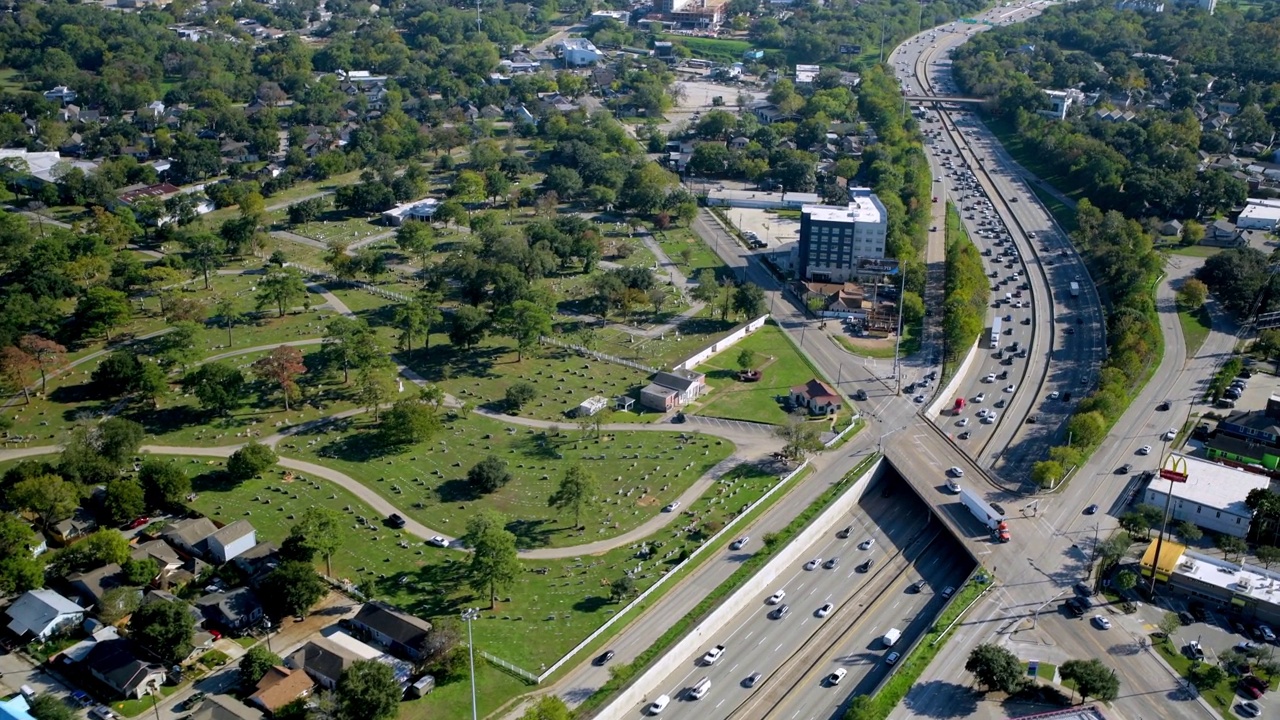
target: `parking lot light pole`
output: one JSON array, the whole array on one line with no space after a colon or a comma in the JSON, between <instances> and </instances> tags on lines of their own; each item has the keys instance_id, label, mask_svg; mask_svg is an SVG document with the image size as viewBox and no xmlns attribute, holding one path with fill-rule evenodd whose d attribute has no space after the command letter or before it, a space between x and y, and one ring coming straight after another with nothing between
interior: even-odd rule
<instances>
[{"instance_id":1,"label":"parking lot light pole","mask_svg":"<svg viewBox=\"0 0 1280 720\"><path fill-rule=\"evenodd\" d=\"M462 612L462 619L466 621L468 630L468 644L470 663L471 697L472 697L472 720L477 720L476 688L474 670L474 648L472 638L472 621L477 618L479 613L477 608L470 608Z\"/></svg>"}]
</instances>

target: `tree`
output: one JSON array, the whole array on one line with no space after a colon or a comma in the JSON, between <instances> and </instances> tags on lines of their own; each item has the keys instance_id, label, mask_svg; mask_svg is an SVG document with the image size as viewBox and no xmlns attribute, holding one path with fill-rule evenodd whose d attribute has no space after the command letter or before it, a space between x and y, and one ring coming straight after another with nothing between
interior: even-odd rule
<instances>
[{"instance_id":1,"label":"tree","mask_svg":"<svg viewBox=\"0 0 1280 720\"><path fill-rule=\"evenodd\" d=\"M87 289L77 302L75 313L77 319L89 333L95 335L103 333L110 342L112 330L120 325L129 321L132 316L131 308L125 293L98 284Z\"/></svg>"},{"instance_id":2,"label":"tree","mask_svg":"<svg viewBox=\"0 0 1280 720\"><path fill-rule=\"evenodd\" d=\"M484 180L486 188L487 196L494 201L507 196L511 189L512 183L501 170L495 168L486 171L484 174Z\"/></svg>"},{"instance_id":3,"label":"tree","mask_svg":"<svg viewBox=\"0 0 1280 720\"><path fill-rule=\"evenodd\" d=\"M464 305L457 308L449 318L448 335L451 342L465 350L469 349L479 343L484 337L488 324L488 317L481 309L470 306Z\"/></svg>"},{"instance_id":4,"label":"tree","mask_svg":"<svg viewBox=\"0 0 1280 720\"><path fill-rule=\"evenodd\" d=\"M781 453L790 460L799 460L809 453L821 450L822 446L818 425L807 422L802 413L794 413L789 415L785 424L775 428L775 435L786 442Z\"/></svg>"},{"instance_id":5,"label":"tree","mask_svg":"<svg viewBox=\"0 0 1280 720\"><path fill-rule=\"evenodd\" d=\"M216 270L225 251L225 244L222 238L211 233L192 233L182 239L187 251L188 266L201 273L204 281L204 289L209 290L209 278L212 271Z\"/></svg>"},{"instance_id":6,"label":"tree","mask_svg":"<svg viewBox=\"0 0 1280 720\"><path fill-rule=\"evenodd\" d=\"M1207 300L1209 292L1208 286L1200 280L1195 278L1187 278L1177 292L1177 303L1182 307L1188 310L1199 310Z\"/></svg>"},{"instance_id":7,"label":"tree","mask_svg":"<svg viewBox=\"0 0 1280 720\"><path fill-rule=\"evenodd\" d=\"M175 664L185 660L193 648L194 620L188 604L183 601L156 600L140 607L134 612L129 624L131 638L163 660L167 664Z\"/></svg>"},{"instance_id":8,"label":"tree","mask_svg":"<svg viewBox=\"0 0 1280 720\"><path fill-rule=\"evenodd\" d=\"M568 468L557 489L549 498L549 505L554 509L571 511L575 520L575 527L581 527L581 513L589 508L597 501L598 481L581 465L576 463Z\"/></svg>"},{"instance_id":9,"label":"tree","mask_svg":"<svg viewBox=\"0 0 1280 720\"><path fill-rule=\"evenodd\" d=\"M741 370L746 371L753 369L756 363L756 353L748 348L743 348L737 357L736 362L738 366Z\"/></svg>"},{"instance_id":10,"label":"tree","mask_svg":"<svg viewBox=\"0 0 1280 720\"><path fill-rule=\"evenodd\" d=\"M290 410L290 399L298 395L298 387L295 381L298 375L305 373L306 367L303 361L301 351L295 347L287 345L280 345L267 356L256 361L252 365L255 374L277 386L280 390L283 397L285 411Z\"/></svg>"},{"instance_id":11,"label":"tree","mask_svg":"<svg viewBox=\"0 0 1280 720\"><path fill-rule=\"evenodd\" d=\"M416 258L420 267L425 269L429 257L434 249L435 241L435 231L429 223L408 221L398 227L395 233L395 239L398 247L404 252Z\"/></svg>"},{"instance_id":12,"label":"tree","mask_svg":"<svg viewBox=\"0 0 1280 720\"><path fill-rule=\"evenodd\" d=\"M494 607L498 590L508 587L518 578L521 570L517 552L515 536L504 528L502 517L495 512L485 510L472 517L468 522L464 540L472 549L472 556L468 571L468 583L474 591L488 593L490 608Z\"/></svg>"},{"instance_id":13,"label":"tree","mask_svg":"<svg viewBox=\"0 0 1280 720\"><path fill-rule=\"evenodd\" d=\"M141 605L142 593L139 587L127 586L112 587L104 592L96 609L98 619L107 624L114 624L130 615Z\"/></svg>"},{"instance_id":14,"label":"tree","mask_svg":"<svg viewBox=\"0 0 1280 720\"><path fill-rule=\"evenodd\" d=\"M1254 555L1258 562L1263 565L1265 569L1269 569L1272 564L1280 561L1280 548L1268 545L1256 547Z\"/></svg>"},{"instance_id":15,"label":"tree","mask_svg":"<svg viewBox=\"0 0 1280 720\"><path fill-rule=\"evenodd\" d=\"M36 515L42 527L47 528L54 524L70 517L80 502L78 488L57 475L45 474L23 480L11 486L6 494L7 501L15 507L28 511Z\"/></svg>"},{"instance_id":16,"label":"tree","mask_svg":"<svg viewBox=\"0 0 1280 720\"><path fill-rule=\"evenodd\" d=\"M241 370L227 363L214 361L202 365L189 373L182 379L181 385L195 396L203 409L221 415L227 415L242 403L246 394L246 379Z\"/></svg>"},{"instance_id":17,"label":"tree","mask_svg":"<svg viewBox=\"0 0 1280 720\"><path fill-rule=\"evenodd\" d=\"M1040 487L1050 487L1064 476L1065 470L1059 462L1052 460L1044 460L1033 463L1031 475L1032 480Z\"/></svg>"},{"instance_id":18,"label":"tree","mask_svg":"<svg viewBox=\"0 0 1280 720\"><path fill-rule=\"evenodd\" d=\"M36 536L30 525L12 514L2 513L0 517L0 594L13 595L41 587L44 581L44 561L33 555L33 549L36 545Z\"/></svg>"},{"instance_id":19,"label":"tree","mask_svg":"<svg viewBox=\"0 0 1280 720\"><path fill-rule=\"evenodd\" d=\"M414 398L405 398L395 402L383 416L379 431L381 441L390 447L401 447L428 441L439 431L441 424L437 415L429 406Z\"/></svg>"},{"instance_id":20,"label":"tree","mask_svg":"<svg viewBox=\"0 0 1280 720\"><path fill-rule=\"evenodd\" d=\"M245 315L239 309L239 307L234 298L224 297L218 300L214 307L214 315L218 317L227 331L227 345L231 346L233 341L232 336L232 328L236 325L243 323L245 319Z\"/></svg>"},{"instance_id":21,"label":"tree","mask_svg":"<svg viewBox=\"0 0 1280 720\"><path fill-rule=\"evenodd\" d=\"M172 323L170 331L160 338L160 354L171 363L178 365L184 369L197 358L197 341L200 327L191 321L180 321Z\"/></svg>"},{"instance_id":22,"label":"tree","mask_svg":"<svg viewBox=\"0 0 1280 720\"><path fill-rule=\"evenodd\" d=\"M331 557L338 547L340 539L339 529L342 519L335 511L319 506L312 506L305 509L299 519L290 530L289 538L296 538L298 543L312 552L325 558L327 575L332 576Z\"/></svg>"},{"instance_id":23,"label":"tree","mask_svg":"<svg viewBox=\"0 0 1280 720\"><path fill-rule=\"evenodd\" d=\"M1087 447L1097 445L1105 436L1107 428L1107 420L1099 411L1074 414L1069 421L1067 426L1074 443Z\"/></svg>"},{"instance_id":24,"label":"tree","mask_svg":"<svg viewBox=\"0 0 1280 720\"><path fill-rule=\"evenodd\" d=\"M1216 664L1196 663L1188 670L1188 678L1196 688L1203 691L1211 689L1227 679L1227 671ZM1234 652L1229 650L1225 652L1219 657L1219 661L1229 666L1235 665L1236 658L1232 658L1227 654ZM1092 694L1086 692L1081 688L1082 696Z\"/></svg>"},{"instance_id":25,"label":"tree","mask_svg":"<svg viewBox=\"0 0 1280 720\"><path fill-rule=\"evenodd\" d=\"M538 394L536 387L531 383L523 381L519 381L509 386L505 392L505 399L508 407L517 412L525 405L534 400Z\"/></svg>"},{"instance_id":26,"label":"tree","mask_svg":"<svg viewBox=\"0 0 1280 720\"><path fill-rule=\"evenodd\" d=\"M1220 534L1214 537L1214 545L1224 553L1224 557L1229 560L1232 555L1236 556L1237 558L1247 552L1248 548L1246 542L1241 538L1224 534Z\"/></svg>"},{"instance_id":27,"label":"tree","mask_svg":"<svg viewBox=\"0 0 1280 720\"><path fill-rule=\"evenodd\" d=\"M621 602L634 593L635 585L634 579L630 575L625 575L613 581L610 585L610 600L615 603Z\"/></svg>"},{"instance_id":28,"label":"tree","mask_svg":"<svg viewBox=\"0 0 1280 720\"><path fill-rule=\"evenodd\" d=\"M1127 591L1136 587L1138 580L1138 576L1132 571L1125 570L1118 573L1113 582L1114 587L1121 591Z\"/></svg>"},{"instance_id":29,"label":"tree","mask_svg":"<svg viewBox=\"0 0 1280 720\"><path fill-rule=\"evenodd\" d=\"M1181 621L1176 612L1168 611L1163 614L1158 626L1161 632L1167 637L1171 637L1176 630L1181 627Z\"/></svg>"},{"instance_id":30,"label":"tree","mask_svg":"<svg viewBox=\"0 0 1280 720\"><path fill-rule=\"evenodd\" d=\"M548 170L542 181L542 187L550 192L554 192L558 198L569 200L582 191L584 184L583 180L578 171L570 167L559 165L553 165Z\"/></svg>"},{"instance_id":31,"label":"tree","mask_svg":"<svg viewBox=\"0 0 1280 720\"><path fill-rule=\"evenodd\" d=\"M116 397L123 396L135 391L142 381L142 364L134 353L120 350L111 353L104 358L93 371L90 382L96 393L103 397Z\"/></svg>"},{"instance_id":32,"label":"tree","mask_svg":"<svg viewBox=\"0 0 1280 720\"><path fill-rule=\"evenodd\" d=\"M39 367L37 361L31 355L16 346L6 346L0 350L0 380L9 392L22 392L26 404L30 404L29 387L31 376Z\"/></svg>"},{"instance_id":33,"label":"tree","mask_svg":"<svg viewBox=\"0 0 1280 720\"><path fill-rule=\"evenodd\" d=\"M296 561L284 561L262 580L261 587L264 600L270 612L277 617L294 616L303 616L327 593L327 585L310 564Z\"/></svg>"},{"instance_id":34,"label":"tree","mask_svg":"<svg viewBox=\"0 0 1280 720\"><path fill-rule=\"evenodd\" d=\"M269 672L272 667L282 665L282 659L263 645L255 645L248 650L242 658L239 664L239 686L242 693L248 694L253 692L258 682Z\"/></svg>"},{"instance_id":35,"label":"tree","mask_svg":"<svg viewBox=\"0 0 1280 720\"><path fill-rule=\"evenodd\" d=\"M690 292L691 296L699 302L707 303L712 301L718 296L720 289L713 270L709 268L705 268L698 273L696 278L697 284Z\"/></svg>"},{"instance_id":36,"label":"tree","mask_svg":"<svg viewBox=\"0 0 1280 720\"><path fill-rule=\"evenodd\" d=\"M1076 682L1076 689L1082 694L1082 701L1086 698L1091 697L1108 702L1118 697L1119 681L1114 671L1097 659L1081 660L1072 659L1062 663L1059 667L1060 676L1065 680L1070 680Z\"/></svg>"},{"instance_id":37,"label":"tree","mask_svg":"<svg viewBox=\"0 0 1280 720\"><path fill-rule=\"evenodd\" d=\"M1203 538L1203 533L1199 527L1189 521L1183 520L1175 526L1174 531L1185 544L1192 544Z\"/></svg>"},{"instance_id":38,"label":"tree","mask_svg":"<svg viewBox=\"0 0 1280 720\"><path fill-rule=\"evenodd\" d=\"M467 473L467 481L472 488L479 493L486 494L496 491L510 482L513 478L505 460L493 455L488 455L471 468Z\"/></svg>"},{"instance_id":39,"label":"tree","mask_svg":"<svg viewBox=\"0 0 1280 720\"><path fill-rule=\"evenodd\" d=\"M733 299L733 307L735 311L749 318L757 317L765 312L766 304L763 290L754 284L748 282L736 287Z\"/></svg>"},{"instance_id":40,"label":"tree","mask_svg":"<svg viewBox=\"0 0 1280 720\"><path fill-rule=\"evenodd\" d=\"M522 361L524 352L537 345L541 337L552 335L552 323L550 313L539 305L527 300L516 300L512 305L504 309L500 314L498 326L502 334L512 338L517 342L518 361Z\"/></svg>"},{"instance_id":41,"label":"tree","mask_svg":"<svg viewBox=\"0 0 1280 720\"><path fill-rule=\"evenodd\" d=\"M145 557L140 559L129 558L123 565L122 569L126 583L132 586L144 586L149 584L159 575L159 565L153 558Z\"/></svg>"},{"instance_id":42,"label":"tree","mask_svg":"<svg viewBox=\"0 0 1280 720\"><path fill-rule=\"evenodd\" d=\"M107 484L104 500L104 507L109 519L113 524L122 525L143 514L146 509L143 489L137 481L125 478L118 478Z\"/></svg>"},{"instance_id":43,"label":"tree","mask_svg":"<svg viewBox=\"0 0 1280 720\"><path fill-rule=\"evenodd\" d=\"M1196 245L1204 239L1205 233L1205 228L1198 220L1190 219L1184 222L1180 235L1180 240L1183 245Z\"/></svg>"},{"instance_id":44,"label":"tree","mask_svg":"<svg viewBox=\"0 0 1280 720\"><path fill-rule=\"evenodd\" d=\"M521 716L521 720L571 720L573 714L563 700L558 695L548 694L540 697L535 704L528 708L525 713ZM66 720L61 717L52 720ZM37 720L47 720L44 718L37 718Z\"/></svg>"},{"instance_id":45,"label":"tree","mask_svg":"<svg viewBox=\"0 0 1280 720\"><path fill-rule=\"evenodd\" d=\"M68 704L58 695L51 693L43 693L35 696L28 701L28 713L36 720L76 720L76 714Z\"/></svg>"},{"instance_id":46,"label":"tree","mask_svg":"<svg viewBox=\"0 0 1280 720\"><path fill-rule=\"evenodd\" d=\"M996 690L1007 693L1017 692L1024 684L1022 665L1016 655L1004 648L993 644L980 644L971 651L964 669L974 674L979 683L989 691Z\"/></svg>"},{"instance_id":47,"label":"tree","mask_svg":"<svg viewBox=\"0 0 1280 720\"><path fill-rule=\"evenodd\" d=\"M291 205L287 209L288 221L290 225L298 225L313 222L321 216L327 207L326 199L322 197L305 200Z\"/></svg>"},{"instance_id":48,"label":"tree","mask_svg":"<svg viewBox=\"0 0 1280 720\"><path fill-rule=\"evenodd\" d=\"M382 355L374 333L365 321L344 316L336 316L328 323L324 340L324 357L327 363L341 368L343 372L343 384L349 383L349 373L352 368L365 369L373 365Z\"/></svg>"},{"instance_id":49,"label":"tree","mask_svg":"<svg viewBox=\"0 0 1280 720\"><path fill-rule=\"evenodd\" d=\"M399 345L412 354L414 338L420 335L428 338L432 323L428 316L428 311L419 302L409 302L396 307L392 322L402 331L399 337Z\"/></svg>"},{"instance_id":50,"label":"tree","mask_svg":"<svg viewBox=\"0 0 1280 720\"><path fill-rule=\"evenodd\" d=\"M258 284L257 301L257 307L260 309L274 305L277 309L280 317L283 317L288 307L305 296L307 291L305 282L296 269L289 267L285 267L269 271Z\"/></svg>"},{"instance_id":51,"label":"tree","mask_svg":"<svg viewBox=\"0 0 1280 720\"><path fill-rule=\"evenodd\" d=\"M64 362L67 348L57 342L33 334L23 335L19 342L19 347L35 360L41 376L41 394L46 393L47 377L47 371L60 365Z\"/></svg>"},{"instance_id":52,"label":"tree","mask_svg":"<svg viewBox=\"0 0 1280 720\"><path fill-rule=\"evenodd\" d=\"M450 190L450 194L454 200L465 205L475 204L484 201L487 196L484 176L477 172L465 169L456 176Z\"/></svg>"},{"instance_id":53,"label":"tree","mask_svg":"<svg viewBox=\"0 0 1280 720\"><path fill-rule=\"evenodd\" d=\"M271 448L255 441L250 441L233 453L228 459L226 469L231 478L236 481L243 481L252 478L278 462L278 456Z\"/></svg>"},{"instance_id":54,"label":"tree","mask_svg":"<svg viewBox=\"0 0 1280 720\"><path fill-rule=\"evenodd\" d=\"M357 660L343 671L336 688L336 699L339 717L343 720L389 720L396 715L403 691L390 665L375 660Z\"/></svg>"}]
</instances>

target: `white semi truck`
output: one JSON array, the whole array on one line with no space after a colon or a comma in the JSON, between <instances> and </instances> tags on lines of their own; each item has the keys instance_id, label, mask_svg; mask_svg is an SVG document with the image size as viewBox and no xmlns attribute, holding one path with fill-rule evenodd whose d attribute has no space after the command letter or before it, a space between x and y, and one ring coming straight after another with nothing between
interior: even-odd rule
<instances>
[{"instance_id":1,"label":"white semi truck","mask_svg":"<svg viewBox=\"0 0 1280 720\"><path fill-rule=\"evenodd\" d=\"M971 489L963 488L960 492L960 500L978 520L984 524L1000 542L1009 542L1010 536L1006 520L1004 516L996 511L984 500Z\"/></svg>"}]
</instances>

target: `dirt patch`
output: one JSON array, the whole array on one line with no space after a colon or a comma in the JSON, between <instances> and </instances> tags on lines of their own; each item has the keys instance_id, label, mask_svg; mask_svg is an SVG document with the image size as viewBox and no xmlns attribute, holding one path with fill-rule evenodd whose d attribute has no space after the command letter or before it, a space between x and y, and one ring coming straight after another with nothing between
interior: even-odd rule
<instances>
[{"instance_id":1,"label":"dirt patch","mask_svg":"<svg viewBox=\"0 0 1280 720\"><path fill-rule=\"evenodd\" d=\"M851 337L846 336L846 340L853 346L858 348L870 350L888 350L893 348L896 341L892 336L883 338Z\"/></svg>"},{"instance_id":2,"label":"dirt patch","mask_svg":"<svg viewBox=\"0 0 1280 720\"><path fill-rule=\"evenodd\" d=\"M659 503L658 497L645 495L640 498L636 501L636 505L643 507L650 507Z\"/></svg>"}]
</instances>

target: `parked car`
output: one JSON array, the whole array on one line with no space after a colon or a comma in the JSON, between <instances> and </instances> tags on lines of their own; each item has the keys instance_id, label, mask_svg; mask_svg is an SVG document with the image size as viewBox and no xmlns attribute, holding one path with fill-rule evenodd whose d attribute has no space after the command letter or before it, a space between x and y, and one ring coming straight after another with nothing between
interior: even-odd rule
<instances>
[{"instance_id":1,"label":"parked car","mask_svg":"<svg viewBox=\"0 0 1280 720\"><path fill-rule=\"evenodd\" d=\"M387 517L387 522L389 526L395 529L399 529L404 528L406 523L403 517L394 513Z\"/></svg>"},{"instance_id":2,"label":"parked car","mask_svg":"<svg viewBox=\"0 0 1280 720\"><path fill-rule=\"evenodd\" d=\"M671 513L676 511L681 505L680 501L675 501L664 507L663 512Z\"/></svg>"}]
</instances>

